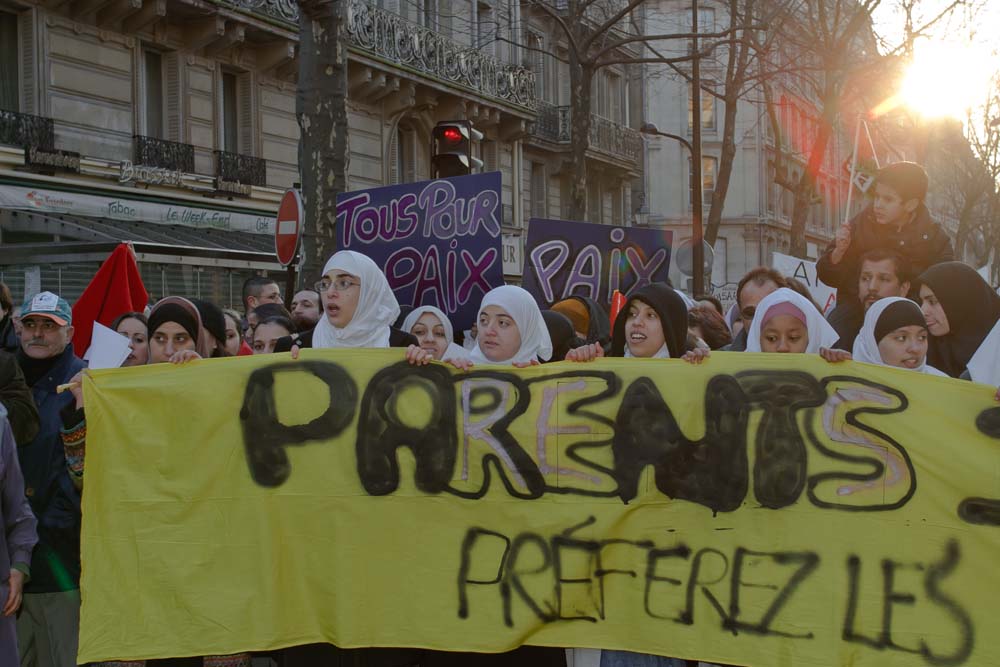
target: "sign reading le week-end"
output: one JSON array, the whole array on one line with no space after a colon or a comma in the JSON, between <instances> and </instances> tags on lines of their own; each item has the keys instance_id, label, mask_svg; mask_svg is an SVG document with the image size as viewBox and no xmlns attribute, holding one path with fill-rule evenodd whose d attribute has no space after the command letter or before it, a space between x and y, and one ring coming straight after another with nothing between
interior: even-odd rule
<instances>
[{"instance_id":1,"label":"sign reading le week-end","mask_svg":"<svg viewBox=\"0 0 1000 667\"><path fill-rule=\"evenodd\" d=\"M294 262L300 240L304 216L303 204L299 192L294 189L290 189L284 195L279 206L275 231L275 251L279 262L286 267Z\"/></svg>"},{"instance_id":2,"label":"sign reading le week-end","mask_svg":"<svg viewBox=\"0 0 1000 667\"><path fill-rule=\"evenodd\" d=\"M651 282L666 281L669 272L672 235L670 231L543 219L530 219L525 254L524 288L531 292L543 307L572 295L589 297L600 303L609 304L615 289L627 295L633 290Z\"/></svg>"},{"instance_id":3,"label":"sign reading le week-end","mask_svg":"<svg viewBox=\"0 0 1000 667\"><path fill-rule=\"evenodd\" d=\"M474 320L483 295L504 282L501 246L501 176L499 171L342 193L337 200L338 248L358 251L370 257L381 267L401 305L434 305L448 315L456 329L468 328Z\"/></svg>"}]
</instances>

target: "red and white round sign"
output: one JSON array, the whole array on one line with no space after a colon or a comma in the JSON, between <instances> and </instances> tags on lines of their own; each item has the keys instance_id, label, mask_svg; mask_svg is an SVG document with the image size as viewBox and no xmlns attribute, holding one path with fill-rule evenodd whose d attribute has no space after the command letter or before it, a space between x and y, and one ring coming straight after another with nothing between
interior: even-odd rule
<instances>
[{"instance_id":1,"label":"red and white round sign","mask_svg":"<svg viewBox=\"0 0 1000 667\"><path fill-rule=\"evenodd\" d=\"M302 200L298 190L290 189L285 194L282 199L278 210L275 231L275 250L278 260L282 265L287 267L295 261L301 234L304 217L304 212Z\"/></svg>"}]
</instances>

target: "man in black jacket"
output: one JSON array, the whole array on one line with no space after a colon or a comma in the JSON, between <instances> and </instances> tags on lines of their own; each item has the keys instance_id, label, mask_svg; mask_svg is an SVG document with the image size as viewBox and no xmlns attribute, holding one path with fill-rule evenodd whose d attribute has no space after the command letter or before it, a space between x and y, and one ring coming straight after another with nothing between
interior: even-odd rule
<instances>
[{"instance_id":1,"label":"man in black jacket","mask_svg":"<svg viewBox=\"0 0 1000 667\"><path fill-rule=\"evenodd\" d=\"M891 250L902 256L908 263L914 275L918 275L931 265L955 259L950 238L941 225L933 221L924 202L928 187L928 176L920 165L910 162L898 162L882 168L875 178L873 203L852 220L842 226L817 263L817 275L822 282L838 290L836 307L827 318L841 336L848 335L851 324L864 314L857 291L861 257L871 250Z\"/></svg>"}]
</instances>

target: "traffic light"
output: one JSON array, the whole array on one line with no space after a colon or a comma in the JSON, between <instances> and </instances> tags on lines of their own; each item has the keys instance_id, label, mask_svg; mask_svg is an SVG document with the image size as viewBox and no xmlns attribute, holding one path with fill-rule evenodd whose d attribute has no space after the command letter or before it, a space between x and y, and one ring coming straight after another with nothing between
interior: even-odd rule
<instances>
[{"instance_id":1,"label":"traffic light","mask_svg":"<svg viewBox=\"0 0 1000 667\"><path fill-rule=\"evenodd\" d=\"M455 176L468 175L477 169L481 169L483 162L472 156L472 142L483 140L483 133L474 129L471 122L467 120L440 121L433 130L433 155L432 160L433 178L443 178Z\"/></svg>"}]
</instances>

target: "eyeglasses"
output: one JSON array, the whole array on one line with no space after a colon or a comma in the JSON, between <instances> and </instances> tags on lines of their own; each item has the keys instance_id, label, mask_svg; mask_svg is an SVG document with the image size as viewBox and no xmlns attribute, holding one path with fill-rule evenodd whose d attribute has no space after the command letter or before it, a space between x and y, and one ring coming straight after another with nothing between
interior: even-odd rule
<instances>
[{"instance_id":1,"label":"eyeglasses","mask_svg":"<svg viewBox=\"0 0 1000 667\"><path fill-rule=\"evenodd\" d=\"M335 280L331 280L327 278L323 278L314 285L314 288L319 292L326 292L332 287L338 292L345 292L353 286L360 286L360 283L354 282L344 278L340 278Z\"/></svg>"},{"instance_id":2,"label":"eyeglasses","mask_svg":"<svg viewBox=\"0 0 1000 667\"><path fill-rule=\"evenodd\" d=\"M756 306L748 306L740 310L740 315L742 319L747 320L753 320L756 310Z\"/></svg>"}]
</instances>

